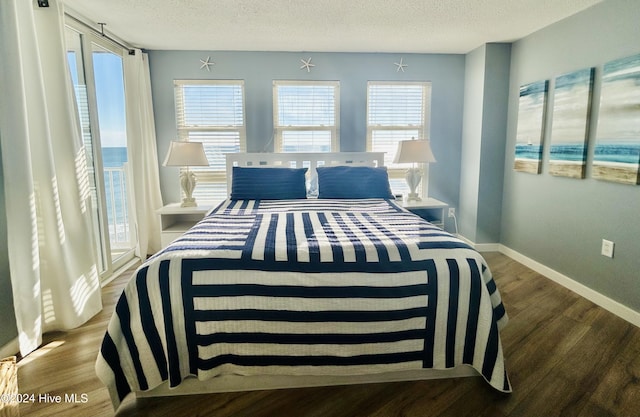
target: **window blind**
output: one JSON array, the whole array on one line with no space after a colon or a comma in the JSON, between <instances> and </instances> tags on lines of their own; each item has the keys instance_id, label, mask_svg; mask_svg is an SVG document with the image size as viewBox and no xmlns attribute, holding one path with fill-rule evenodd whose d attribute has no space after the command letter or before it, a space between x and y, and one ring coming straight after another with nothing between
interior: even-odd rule
<instances>
[{"instance_id":1,"label":"window blind","mask_svg":"<svg viewBox=\"0 0 640 417\"><path fill-rule=\"evenodd\" d=\"M367 151L385 152L385 165L388 169L392 189L394 193L400 193L408 191L404 178L406 166L393 163L399 141L411 139L428 139L428 126L430 110L431 92L431 82L369 82L367 89Z\"/></svg>"},{"instance_id":2,"label":"window blind","mask_svg":"<svg viewBox=\"0 0 640 417\"><path fill-rule=\"evenodd\" d=\"M202 203L218 201L227 197L226 181L226 166L225 153L246 152L246 136L244 106L244 82L240 80L177 80L173 83L175 88L176 118L179 140L195 141L202 142L210 167L190 167L197 174L198 184L194 191L194 197Z\"/></svg>"},{"instance_id":3,"label":"window blind","mask_svg":"<svg viewBox=\"0 0 640 417\"><path fill-rule=\"evenodd\" d=\"M339 129L339 83L332 81L315 81L311 82L297 81L274 81L274 124L275 152L322 152L337 151L339 147L338 133Z\"/></svg>"}]
</instances>

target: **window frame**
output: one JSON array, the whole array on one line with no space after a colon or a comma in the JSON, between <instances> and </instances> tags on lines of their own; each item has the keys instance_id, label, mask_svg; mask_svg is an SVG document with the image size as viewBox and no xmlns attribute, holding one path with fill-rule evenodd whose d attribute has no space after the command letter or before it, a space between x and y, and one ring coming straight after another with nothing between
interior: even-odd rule
<instances>
[{"instance_id":1,"label":"window frame","mask_svg":"<svg viewBox=\"0 0 640 417\"><path fill-rule=\"evenodd\" d=\"M432 86L431 81L368 81L367 86L366 109L366 149L368 152L379 151L385 151L385 166L387 166L389 178L391 182L396 182L401 179L404 180L407 168L406 164L392 164L395 153L391 154L385 149L375 149L373 145L373 136L376 131L395 131L399 132L406 131L418 131L417 135L414 139L425 139L429 141ZM411 87L418 86L422 87L422 94L421 101L422 105L421 114L421 122L419 125L411 124L378 124L370 123L370 114L372 105L371 100L371 86ZM427 196L427 186L426 181L422 181L419 191L420 196ZM425 173L428 168L427 164L417 164ZM407 135L407 137L398 140L407 140L411 139L413 135Z\"/></svg>"},{"instance_id":2,"label":"window frame","mask_svg":"<svg viewBox=\"0 0 640 417\"><path fill-rule=\"evenodd\" d=\"M289 131L328 131L331 135L331 147L330 152L339 152L340 148L340 81L323 81L315 80L311 81L301 80L273 80L273 132L274 152L283 152L283 133ZM298 126L292 125L281 126L279 122L280 109L279 104L279 95L278 88L281 86L328 86L333 87L334 96L333 106L334 112L333 125L302 125Z\"/></svg>"},{"instance_id":3,"label":"window frame","mask_svg":"<svg viewBox=\"0 0 640 417\"><path fill-rule=\"evenodd\" d=\"M244 80L230 79L175 79L174 84L174 99L175 103L177 138L182 141L191 141L193 134L199 135L210 133L214 136L228 134L237 134L239 143L239 152L246 152L247 147L246 132L246 105ZM224 125L214 125L208 124L196 125L188 125L181 122L184 118L184 101L183 86L198 85L226 87L239 87L241 92L241 113L242 121L241 125L234 124ZM218 169L207 167L190 167L190 170L196 173L200 187L195 187L194 196L200 203L211 203L223 199L228 195L226 165L224 164ZM210 186L208 193L203 191L206 184ZM210 138L210 141L214 142L216 138ZM205 151L208 149L204 140ZM186 168L180 168L181 172ZM225 190L223 196L221 190ZM229 146L233 145L230 140ZM210 163L212 162L208 153Z\"/></svg>"}]
</instances>

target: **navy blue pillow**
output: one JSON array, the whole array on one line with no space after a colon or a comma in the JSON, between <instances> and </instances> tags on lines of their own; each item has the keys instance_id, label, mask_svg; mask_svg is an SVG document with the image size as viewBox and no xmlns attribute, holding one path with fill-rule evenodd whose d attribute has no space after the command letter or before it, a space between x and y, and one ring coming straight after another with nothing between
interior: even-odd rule
<instances>
[{"instance_id":1,"label":"navy blue pillow","mask_svg":"<svg viewBox=\"0 0 640 417\"><path fill-rule=\"evenodd\" d=\"M306 198L306 188L305 175L308 168L267 168L233 167L232 176L232 187L230 199L235 200L252 200L275 199L302 199Z\"/></svg>"},{"instance_id":2,"label":"navy blue pillow","mask_svg":"<svg viewBox=\"0 0 640 417\"><path fill-rule=\"evenodd\" d=\"M393 199L386 168L380 167L354 166L334 166L330 167L320 167L316 168L318 175L318 183L319 193L318 198L333 199L341 198L350 199L382 198L387 199Z\"/></svg>"}]
</instances>

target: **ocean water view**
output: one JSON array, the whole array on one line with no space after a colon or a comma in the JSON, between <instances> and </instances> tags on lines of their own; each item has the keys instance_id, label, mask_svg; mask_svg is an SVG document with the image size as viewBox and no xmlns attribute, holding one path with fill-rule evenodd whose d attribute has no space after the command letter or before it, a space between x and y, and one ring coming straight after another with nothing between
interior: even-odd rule
<instances>
[{"instance_id":1,"label":"ocean water view","mask_svg":"<svg viewBox=\"0 0 640 417\"><path fill-rule=\"evenodd\" d=\"M127 161L127 147L102 147L103 165L105 167L122 167Z\"/></svg>"}]
</instances>

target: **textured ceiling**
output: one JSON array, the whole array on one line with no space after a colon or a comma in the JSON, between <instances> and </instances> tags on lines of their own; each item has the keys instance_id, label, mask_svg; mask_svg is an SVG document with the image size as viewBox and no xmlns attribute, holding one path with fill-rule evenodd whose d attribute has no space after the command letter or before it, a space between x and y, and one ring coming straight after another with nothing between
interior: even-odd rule
<instances>
[{"instance_id":1,"label":"textured ceiling","mask_svg":"<svg viewBox=\"0 0 640 417\"><path fill-rule=\"evenodd\" d=\"M107 0L62 0L74 14L84 17L87 22L106 22L105 31L138 47L151 50L315 51L352 52L466 53L485 43L496 42L511 42L598 3L603 0Z\"/></svg>"}]
</instances>

